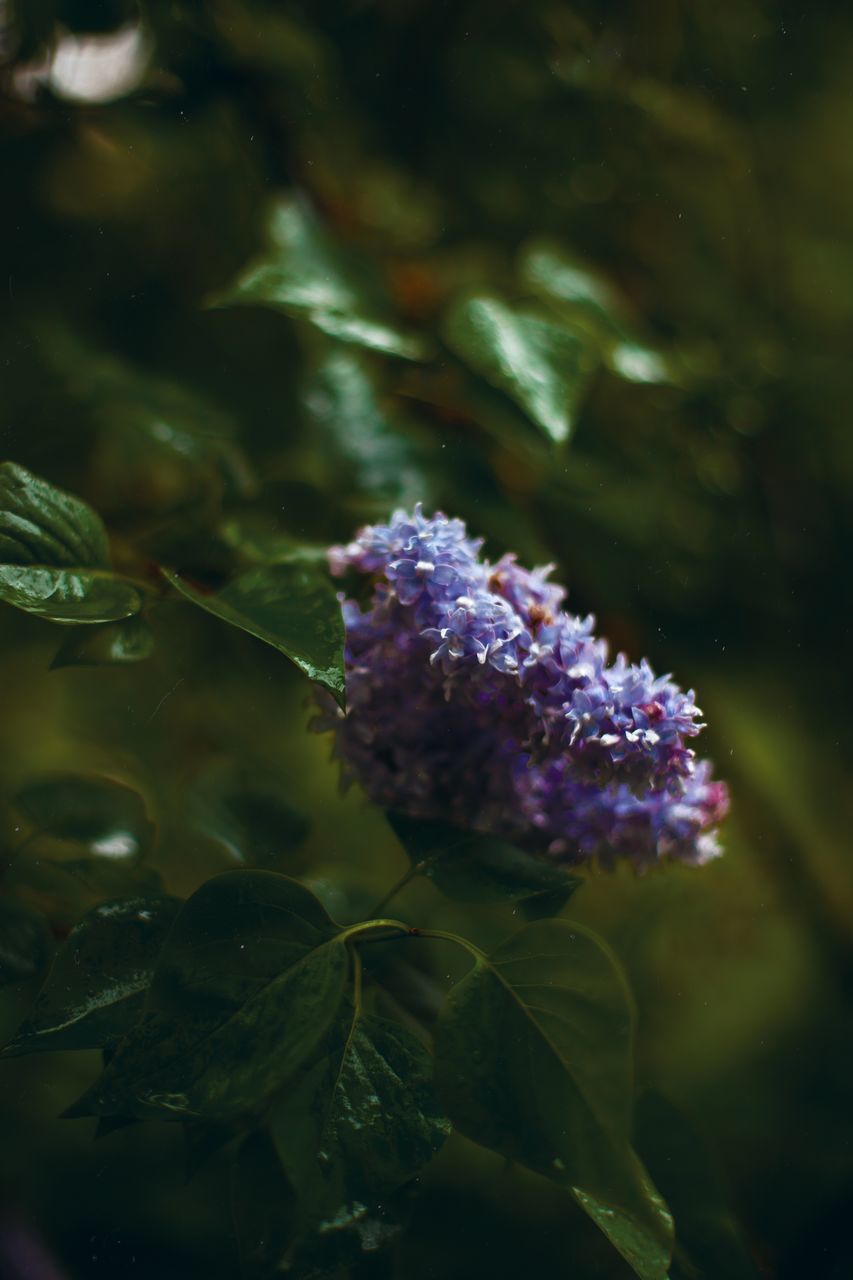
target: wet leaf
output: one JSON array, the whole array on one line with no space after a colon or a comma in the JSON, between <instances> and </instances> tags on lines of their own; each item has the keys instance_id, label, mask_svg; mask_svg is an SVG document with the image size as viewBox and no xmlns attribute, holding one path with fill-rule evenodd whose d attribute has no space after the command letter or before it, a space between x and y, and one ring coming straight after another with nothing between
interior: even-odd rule
<instances>
[{"instance_id":1,"label":"wet leaf","mask_svg":"<svg viewBox=\"0 0 853 1280\"><path fill-rule=\"evenodd\" d=\"M297 882L269 871L234 871L208 881L185 904L160 955L148 997L146 1015L122 1041L100 1079L69 1114L126 1115L226 1120L256 1113L315 1051L338 1013L349 978L349 956L338 929L311 893Z\"/></svg>"},{"instance_id":2,"label":"wet leaf","mask_svg":"<svg viewBox=\"0 0 853 1280\"><path fill-rule=\"evenodd\" d=\"M101 519L87 504L11 462L0 463L0 600L58 623L94 623L111 621L135 614L142 605L138 589L108 569L108 539Z\"/></svg>"},{"instance_id":3,"label":"wet leaf","mask_svg":"<svg viewBox=\"0 0 853 1280\"><path fill-rule=\"evenodd\" d=\"M161 947L180 906L179 900L161 895L104 903L87 914L69 935L57 953L52 969L31 1013L2 1052L5 1057L43 1051L113 1047L139 1017Z\"/></svg>"},{"instance_id":4,"label":"wet leaf","mask_svg":"<svg viewBox=\"0 0 853 1280\"><path fill-rule=\"evenodd\" d=\"M344 626L340 606L330 580L319 568L299 561L265 566L247 571L219 592L207 594L191 586L176 573L165 571L169 581L181 594L213 615L266 642L284 654L311 679L329 690L340 705L344 706L345 688L343 657Z\"/></svg>"}]
</instances>

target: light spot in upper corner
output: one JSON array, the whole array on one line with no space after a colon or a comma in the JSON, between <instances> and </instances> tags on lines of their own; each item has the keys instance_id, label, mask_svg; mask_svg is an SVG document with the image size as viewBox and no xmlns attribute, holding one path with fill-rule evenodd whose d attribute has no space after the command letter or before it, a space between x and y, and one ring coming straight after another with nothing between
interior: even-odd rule
<instances>
[{"instance_id":1,"label":"light spot in upper corner","mask_svg":"<svg viewBox=\"0 0 853 1280\"><path fill-rule=\"evenodd\" d=\"M133 23L106 34L79 36L61 31L53 48L40 59L19 67L13 75L14 92L21 98L32 99L41 85L46 86L59 97L72 101L98 103L113 101L127 95L141 83L147 69L152 51L152 41L139 24Z\"/></svg>"}]
</instances>

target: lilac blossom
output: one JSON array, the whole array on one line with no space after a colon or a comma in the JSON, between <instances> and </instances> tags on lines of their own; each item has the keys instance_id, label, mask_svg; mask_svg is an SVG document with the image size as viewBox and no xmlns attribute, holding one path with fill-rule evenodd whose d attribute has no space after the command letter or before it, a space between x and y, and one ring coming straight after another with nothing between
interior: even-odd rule
<instances>
[{"instance_id":1,"label":"lilac blossom","mask_svg":"<svg viewBox=\"0 0 853 1280\"><path fill-rule=\"evenodd\" d=\"M347 781L357 780L377 803L424 817L438 817L502 836L572 864L594 859L607 867L623 856L640 869L666 858L699 865L720 853L715 829L728 809L725 784L712 781L709 763L697 761L688 743L703 727L692 690L685 693L667 676L657 677L645 660L633 665L620 653L611 662L606 641L594 635L594 621L564 612L565 589L549 581L551 566L528 571L509 554L493 565L481 557L482 541L469 538L463 522L438 513L428 518L419 505L412 514L397 510L388 525L366 526L349 546L330 549L332 572L368 576L373 596L367 609L342 596L345 617L348 711L345 716L329 710L322 723L336 730L336 748Z\"/></svg>"}]
</instances>

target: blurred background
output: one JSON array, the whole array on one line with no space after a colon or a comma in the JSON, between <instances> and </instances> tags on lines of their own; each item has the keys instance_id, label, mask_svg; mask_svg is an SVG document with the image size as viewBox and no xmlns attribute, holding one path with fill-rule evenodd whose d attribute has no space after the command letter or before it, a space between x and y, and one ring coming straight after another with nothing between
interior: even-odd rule
<instances>
[{"instance_id":1,"label":"blurred background","mask_svg":"<svg viewBox=\"0 0 853 1280\"><path fill-rule=\"evenodd\" d=\"M701 744L733 791L723 859L705 869L590 876L570 914L604 933L625 963L640 1007L637 1079L681 1107L706 1144L761 1276L845 1280L852 1275L853 906L849 569L852 553L853 150L853 16L845 7L734 0L642 0L604 5L556 0L329 0L321 5L255 0L5 0L1 5L0 453L88 499L108 522L118 565L171 564L217 581L235 562L293 539L325 545L417 498L465 518L490 551L555 565L576 612L593 611L614 645L695 687L709 725ZM385 820L355 791L341 797L327 741L308 732L307 687L276 652L173 599L152 610L153 652L138 664L93 666L77 653L51 669L67 631L3 607L0 617L0 792L59 768L104 773L142 790L161 830L154 861L171 892L184 894L238 856L221 827L198 819L200 799L237 768L293 798L287 858L343 917L377 897L405 865ZM168 1125L129 1128L93 1143L93 1122L55 1118L94 1077L97 1057L78 1053L0 1063L0 1276L223 1278L237 1272L217 1162L185 1186L179 1140ZM621 1276L629 1274L562 1200L457 1143L431 1168L400 1276ZM512 340L535 343L544 371L534 387L497 369L475 320L483 297ZM6 1040L38 990L37 975L12 974L0 995L0 1040ZM410 890L408 910L452 926L461 916L426 885ZM16 819L4 806L2 862L11 865ZM55 908L55 936L76 919L77 904ZM494 929L471 911L464 928Z\"/></svg>"}]
</instances>

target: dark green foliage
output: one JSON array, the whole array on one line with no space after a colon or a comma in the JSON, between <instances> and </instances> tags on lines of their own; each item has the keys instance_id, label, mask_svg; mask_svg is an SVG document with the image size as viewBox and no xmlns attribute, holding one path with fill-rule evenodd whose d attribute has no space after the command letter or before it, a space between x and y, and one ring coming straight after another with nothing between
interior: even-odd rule
<instances>
[{"instance_id":1,"label":"dark green foliage","mask_svg":"<svg viewBox=\"0 0 853 1280\"><path fill-rule=\"evenodd\" d=\"M138 590L109 571L107 532L99 516L82 501L54 487L12 462L0 464L0 599L55 622L97 623L125 617L137 612L142 602Z\"/></svg>"},{"instance_id":2,"label":"dark green foliage","mask_svg":"<svg viewBox=\"0 0 853 1280\"><path fill-rule=\"evenodd\" d=\"M676 1219L670 1280L837 1280L853 1271L848 1223L853 878L849 856L851 453L850 14L841 6L531 3L216 0L13 0L0 6L1 172L0 603L0 770L0 1097L0 1274L10 1240L56 1252L42 1267L79 1280L233 1280L238 1262L225 1188L228 1180L245 1274L336 1280L516 1280L520 1275L605 1280L664 1275L669 1234L652 1183ZM576 612L594 611L613 644L694 685L708 719L708 751L732 785L734 814L719 864L640 878L576 874L500 841L392 814L393 831L355 789L342 799L324 741L306 734L312 679L343 704L341 620L324 548L415 500L465 518L492 560L512 550L528 565L554 562ZM609 957L567 913L614 942L636 993L638 1078L684 1102L711 1149L659 1098L632 1107L631 1009ZM61 1125L54 1117L84 1090L87 1119ZM555 954L521 961L531 935ZM466 947L489 954L466 975ZM500 943L524 920L548 921ZM21 1057L40 1047L90 1051ZM128 80L104 88L124 58ZM402 888L400 843L412 865Z\"/></svg>"},{"instance_id":3,"label":"dark green foliage","mask_svg":"<svg viewBox=\"0 0 853 1280\"><path fill-rule=\"evenodd\" d=\"M454 1124L467 1136L566 1187L643 1280L662 1280L667 1275L673 1227L666 1208L630 1147L632 1099L631 1036L632 1010L625 982L610 955L593 935L566 921L544 921L527 925L489 957L479 956L471 972L451 991L435 1031L439 1094Z\"/></svg>"},{"instance_id":4,"label":"dark green foliage","mask_svg":"<svg viewBox=\"0 0 853 1280\"><path fill-rule=\"evenodd\" d=\"M344 705L343 639L344 631L340 608L330 582L320 569L297 560L249 570L216 593L206 593L194 588L176 574L167 572L168 579L184 596L215 616L279 649L310 678L329 690L340 705Z\"/></svg>"},{"instance_id":5,"label":"dark green foliage","mask_svg":"<svg viewBox=\"0 0 853 1280\"><path fill-rule=\"evenodd\" d=\"M180 904L174 899L161 896L141 898L127 898L96 907L75 926L57 954L48 979L32 1011L11 1042L1 1051L7 1056L61 1049L113 1048L138 1019L160 950Z\"/></svg>"},{"instance_id":6,"label":"dark green foliage","mask_svg":"<svg viewBox=\"0 0 853 1280\"><path fill-rule=\"evenodd\" d=\"M492 904L503 902L516 903L528 920L558 913L582 882L555 862L527 853L504 841L441 823L412 818L405 814L392 812L387 815L391 826L412 861L413 870L433 880L445 894L462 902Z\"/></svg>"}]
</instances>

